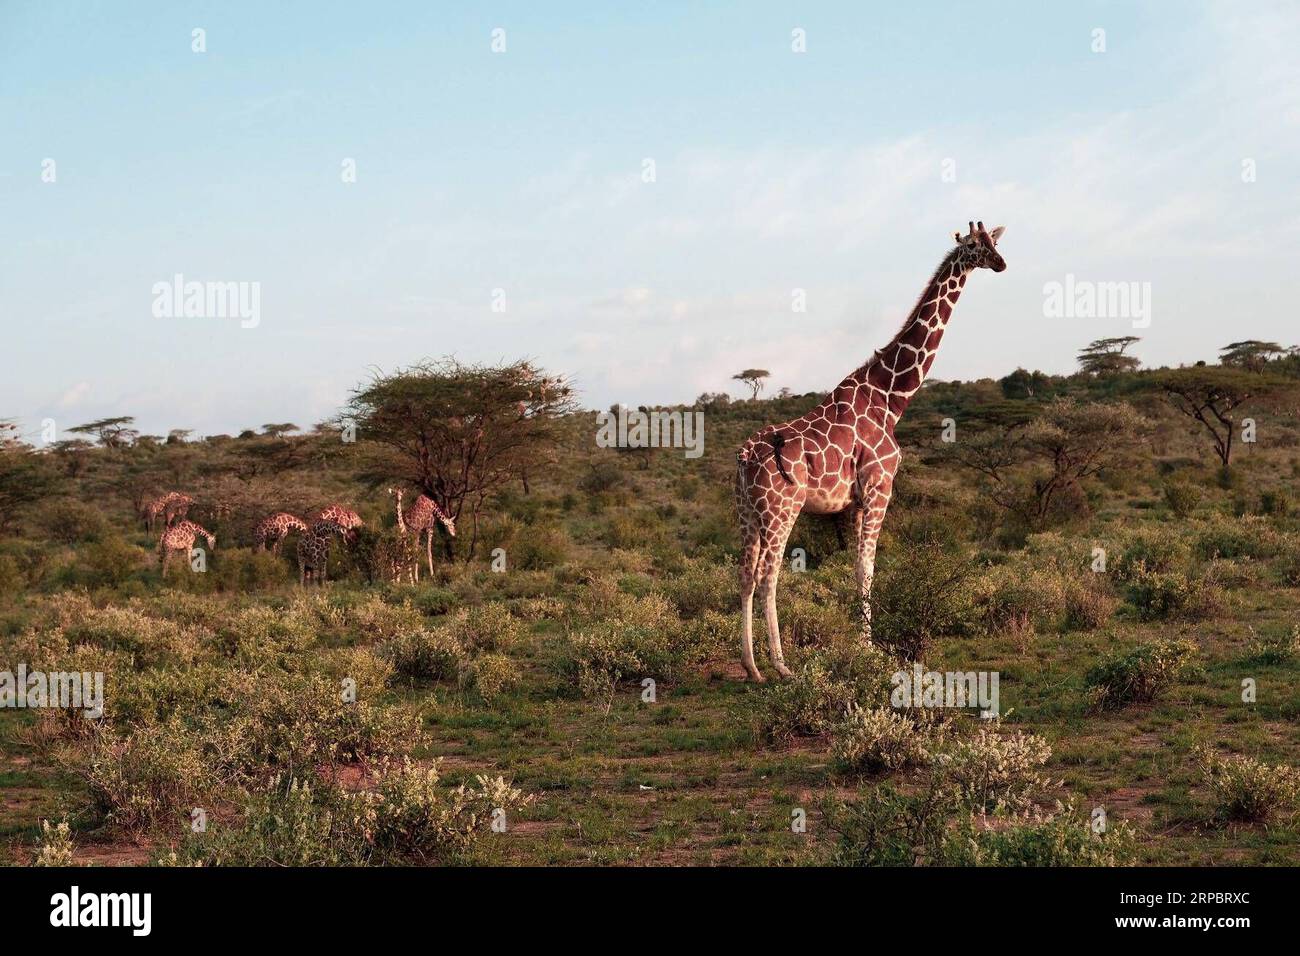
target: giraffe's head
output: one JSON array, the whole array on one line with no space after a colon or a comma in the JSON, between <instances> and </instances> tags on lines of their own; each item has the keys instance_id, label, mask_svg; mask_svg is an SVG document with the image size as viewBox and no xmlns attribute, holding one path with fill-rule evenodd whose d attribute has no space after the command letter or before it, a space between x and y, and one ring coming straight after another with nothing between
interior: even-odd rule
<instances>
[{"instance_id":1,"label":"giraffe's head","mask_svg":"<svg viewBox=\"0 0 1300 956\"><path fill-rule=\"evenodd\" d=\"M454 518L444 513L439 513L439 520L446 530L449 536L454 538L456 534L455 522Z\"/></svg>"},{"instance_id":2,"label":"giraffe's head","mask_svg":"<svg viewBox=\"0 0 1300 956\"><path fill-rule=\"evenodd\" d=\"M986 230L982 222L969 224L968 235L962 236L959 231L955 236L957 243L956 255L968 268L988 268L995 272L1000 272L1006 270L1006 263L996 246L1005 230L1005 226L999 226L990 231Z\"/></svg>"}]
</instances>

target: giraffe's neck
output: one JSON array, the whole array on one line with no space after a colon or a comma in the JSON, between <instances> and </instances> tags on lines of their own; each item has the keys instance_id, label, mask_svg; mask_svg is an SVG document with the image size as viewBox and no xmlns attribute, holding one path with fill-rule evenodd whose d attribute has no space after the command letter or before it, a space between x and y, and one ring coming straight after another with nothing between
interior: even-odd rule
<instances>
[{"instance_id":1,"label":"giraffe's neck","mask_svg":"<svg viewBox=\"0 0 1300 956\"><path fill-rule=\"evenodd\" d=\"M397 525L401 534L405 535L407 530L402 509L402 501L403 495L400 489L396 492L396 515Z\"/></svg>"},{"instance_id":2,"label":"giraffe's neck","mask_svg":"<svg viewBox=\"0 0 1300 956\"><path fill-rule=\"evenodd\" d=\"M864 383L872 387L864 392L870 396L869 402L884 412L886 424L893 425L919 390L936 356L938 347L970 270L956 248L939 265L898 334L849 378L855 387Z\"/></svg>"}]
</instances>

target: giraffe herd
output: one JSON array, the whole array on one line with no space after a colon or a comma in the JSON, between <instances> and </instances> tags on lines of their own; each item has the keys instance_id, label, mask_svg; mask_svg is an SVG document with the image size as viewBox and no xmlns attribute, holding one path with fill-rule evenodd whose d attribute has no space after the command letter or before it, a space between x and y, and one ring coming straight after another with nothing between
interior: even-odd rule
<instances>
[{"instance_id":1,"label":"giraffe herd","mask_svg":"<svg viewBox=\"0 0 1300 956\"><path fill-rule=\"evenodd\" d=\"M335 503L317 510L306 520L286 511L274 512L258 522L253 531L254 550L280 555L284 540L297 533L296 553L300 584L324 584L328 579L328 560L331 541L336 537L350 550L358 541L357 529L365 527L365 522L356 511ZM397 496L397 542L381 542L380 565L395 583L405 575L412 583L418 582L419 572L416 550L421 536L426 536L426 552L430 575L433 571L432 540L439 524L455 537L455 521L432 499L422 493L403 514L401 489L388 489ZM170 560L177 555L189 556L198 537L205 539L211 551L216 548L216 536L186 516L195 497L178 491L172 491L145 503L140 512L151 532L161 519L163 528L158 547L160 567L164 576Z\"/></svg>"}]
</instances>

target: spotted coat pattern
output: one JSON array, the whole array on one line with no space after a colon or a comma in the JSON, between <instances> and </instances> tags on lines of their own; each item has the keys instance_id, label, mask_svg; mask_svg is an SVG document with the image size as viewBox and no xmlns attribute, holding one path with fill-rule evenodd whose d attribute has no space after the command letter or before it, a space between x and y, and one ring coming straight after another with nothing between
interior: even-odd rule
<instances>
[{"instance_id":1,"label":"spotted coat pattern","mask_svg":"<svg viewBox=\"0 0 1300 956\"><path fill-rule=\"evenodd\" d=\"M308 531L308 525L302 520L288 512L279 512L265 518L255 527L254 534L255 546L258 551L263 551L269 546L273 553L279 554L284 540L293 530L302 533Z\"/></svg>"},{"instance_id":2,"label":"spotted coat pattern","mask_svg":"<svg viewBox=\"0 0 1300 956\"><path fill-rule=\"evenodd\" d=\"M1004 227L987 232L982 223L972 223L966 236L957 235L957 244L937 267L918 302L895 338L847 377L812 411L793 421L767 426L749 438L738 452L735 492L742 535L740 566L743 666L752 681L765 680L754 661L752 626L754 592L762 600L772 664L783 677L789 675L781 647L775 596L785 546L798 515L805 511L816 514L850 513L856 537L857 555L856 573L862 611L862 637L871 641L870 595L877 543L900 462L900 449L894 437L895 426L929 371L954 306L971 271L981 267L1000 273L1006 265L996 246Z\"/></svg>"},{"instance_id":3,"label":"spotted coat pattern","mask_svg":"<svg viewBox=\"0 0 1300 956\"><path fill-rule=\"evenodd\" d=\"M338 535L346 544L355 539L355 532L332 520L322 519L314 522L305 534L300 535L297 544L297 557L300 573L300 584L305 586L309 578L319 585L324 584L328 579L328 560L331 536Z\"/></svg>"},{"instance_id":4,"label":"spotted coat pattern","mask_svg":"<svg viewBox=\"0 0 1300 956\"><path fill-rule=\"evenodd\" d=\"M207 542L210 550L216 550L216 537L196 523L184 519L165 529L160 538L158 550L162 573L165 575L168 562L176 554L183 554L187 559L197 537L202 536Z\"/></svg>"}]
</instances>

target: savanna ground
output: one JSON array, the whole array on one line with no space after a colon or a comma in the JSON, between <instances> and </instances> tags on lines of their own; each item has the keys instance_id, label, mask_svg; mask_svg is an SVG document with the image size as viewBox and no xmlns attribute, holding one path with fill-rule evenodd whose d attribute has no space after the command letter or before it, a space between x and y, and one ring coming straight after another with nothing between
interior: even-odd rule
<instances>
[{"instance_id":1,"label":"savanna ground","mask_svg":"<svg viewBox=\"0 0 1300 956\"><path fill-rule=\"evenodd\" d=\"M252 553L248 531L261 514L339 501L357 508L372 529L395 524L385 487L359 481L351 447L332 434L225 437L70 452L61 493L25 508L0 540L0 666L105 672L107 712L99 723L53 711L0 711L0 840L8 862L628 864L1007 863L1300 864L1295 767L1300 761L1300 512L1291 496L1300 465L1300 424L1289 392L1253 407L1259 435L1222 471L1199 424L1178 414L1141 373L1045 380L1027 391L989 381L928 386L906 414L903 466L881 544L876 585L876 650L858 644L853 559L831 520L801 518L789 548L803 548L807 570L783 572L778 597L792 682L745 684L738 662L733 452L759 426L802 414L820 395L706 405L705 455L597 449L592 413L568 416L551 464L488 500L476 555L446 557L418 585L368 582L363 560L336 547L328 587L300 589L290 543L282 557ZM991 727L971 712L915 717L890 711L888 675L914 658L933 670L999 672L1002 719ZM219 537L203 574L178 566L161 581L151 536L132 513L133 488L191 490L195 517ZM1115 402L1128 435L1105 434L1097 462L1037 506L1060 462L1043 430L1087 435L1094 402ZM993 476L955 460L966 441L1016 441L1040 432ZM488 825L501 807L505 833Z\"/></svg>"}]
</instances>

